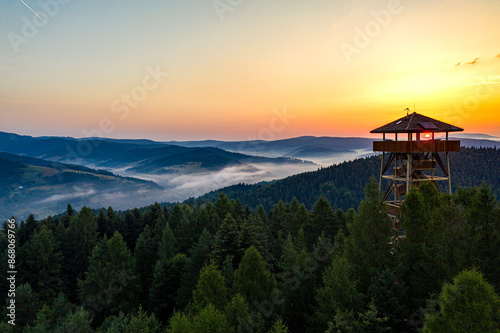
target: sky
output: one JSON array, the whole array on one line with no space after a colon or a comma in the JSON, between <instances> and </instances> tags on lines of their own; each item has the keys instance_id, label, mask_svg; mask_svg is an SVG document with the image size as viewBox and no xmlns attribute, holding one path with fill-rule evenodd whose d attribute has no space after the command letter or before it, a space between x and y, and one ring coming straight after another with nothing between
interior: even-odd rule
<instances>
[{"instance_id":1,"label":"sky","mask_svg":"<svg viewBox=\"0 0 500 333\"><path fill-rule=\"evenodd\" d=\"M370 136L369 131L406 115L406 108L463 128L468 133L484 133L500 137L500 0L318 0L312 1L286 0L135 0L0 0L0 131L37 136L48 135L80 137L99 136L118 138L145 138L157 140L243 140L256 139L273 140L304 135L327 136Z\"/></svg>"}]
</instances>

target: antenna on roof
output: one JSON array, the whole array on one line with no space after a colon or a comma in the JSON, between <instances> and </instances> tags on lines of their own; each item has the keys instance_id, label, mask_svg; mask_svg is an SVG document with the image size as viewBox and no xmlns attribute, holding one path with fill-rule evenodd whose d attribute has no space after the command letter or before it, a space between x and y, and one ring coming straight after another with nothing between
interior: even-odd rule
<instances>
[{"instance_id":1,"label":"antenna on roof","mask_svg":"<svg viewBox=\"0 0 500 333\"><path fill-rule=\"evenodd\" d=\"M414 104L414 112L416 112L415 109L415 101Z\"/></svg>"},{"instance_id":2,"label":"antenna on roof","mask_svg":"<svg viewBox=\"0 0 500 333\"><path fill-rule=\"evenodd\" d=\"M407 108L402 111L407 111L407 117L409 115L410 109L408 108Z\"/></svg>"}]
</instances>

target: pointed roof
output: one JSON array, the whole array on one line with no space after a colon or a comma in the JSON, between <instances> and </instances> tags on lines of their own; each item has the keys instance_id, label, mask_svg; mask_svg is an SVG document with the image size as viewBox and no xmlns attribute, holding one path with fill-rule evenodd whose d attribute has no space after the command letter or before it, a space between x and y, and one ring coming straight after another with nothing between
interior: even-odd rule
<instances>
[{"instance_id":1,"label":"pointed roof","mask_svg":"<svg viewBox=\"0 0 500 333\"><path fill-rule=\"evenodd\" d=\"M463 131L463 129L455 126L414 112L414 113L408 115L371 131L370 133L398 133L421 132L448 132Z\"/></svg>"}]
</instances>

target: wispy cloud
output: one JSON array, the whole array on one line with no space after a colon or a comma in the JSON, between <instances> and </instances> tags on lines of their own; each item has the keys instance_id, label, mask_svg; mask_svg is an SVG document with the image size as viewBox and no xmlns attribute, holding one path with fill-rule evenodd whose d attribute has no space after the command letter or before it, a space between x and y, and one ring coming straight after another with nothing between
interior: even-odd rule
<instances>
[{"instance_id":1,"label":"wispy cloud","mask_svg":"<svg viewBox=\"0 0 500 333\"><path fill-rule=\"evenodd\" d=\"M474 60L467 62L460 61L453 66L455 67L463 67L469 65L481 65L488 64L494 62L496 63L500 58L500 54L499 54L494 57L491 58L481 59L481 57L476 57Z\"/></svg>"},{"instance_id":2,"label":"wispy cloud","mask_svg":"<svg viewBox=\"0 0 500 333\"><path fill-rule=\"evenodd\" d=\"M60 201L67 201L67 200L76 198L81 197L90 196L95 194L95 191L92 189L85 191L83 191L77 188L75 188L76 193L61 194L53 195L47 198L40 201L42 204L55 202Z\"/></svg>"},{"instance_id":3,"label":"wispy cloud","mask_svg":"<svg viewBox=\"0 0 500 333\"><path fill-rule=\"evenodd\" d=\"M480 58L478 57L476 58L472 61L471 62L467 62L466 64L471 65L473 65L477 63Z\"/></svg>"}]
</instances>

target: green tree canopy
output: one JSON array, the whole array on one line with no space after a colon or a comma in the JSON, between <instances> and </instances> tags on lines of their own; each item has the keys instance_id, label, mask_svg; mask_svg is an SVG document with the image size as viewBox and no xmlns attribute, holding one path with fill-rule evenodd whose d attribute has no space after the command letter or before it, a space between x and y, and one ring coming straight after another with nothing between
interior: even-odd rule
<instances>
[{"instance_id":1,"label":"green tree canopy","mask_svg":"<svg viewBox=\"0 0 500 333\"><path fill-rule=\"evenodd\" d=\"M468 332L483 333L490 332L500 332L500 298L495 292L493 287L485 280L480 272L473 270L464 270L455 277L452 284L444 284L439 297L440 312L426 315L425 320L424 333L445 332L465 333Z\"/></svg>"}]
</instances>

